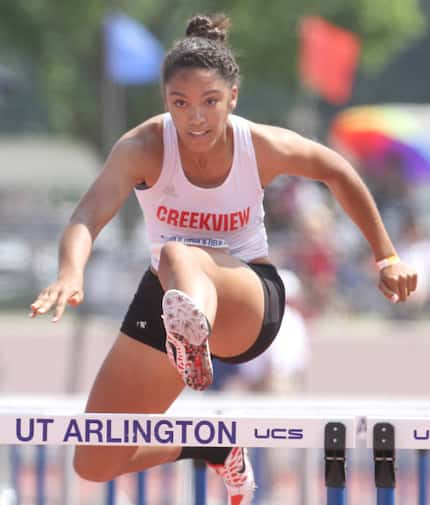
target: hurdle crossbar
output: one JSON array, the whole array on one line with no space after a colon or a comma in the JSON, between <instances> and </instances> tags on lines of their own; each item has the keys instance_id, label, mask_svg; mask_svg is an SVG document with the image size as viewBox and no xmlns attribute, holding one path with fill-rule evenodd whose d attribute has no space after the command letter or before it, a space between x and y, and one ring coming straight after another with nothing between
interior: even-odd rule
<instances>
[{"instance_id":1,"label":"hurdle crossbar","mask_svg":"<svg viewBox=\"0 0 430 505\"><path fill-rule=\"evenodd\" d=\"M377 505L390 505L394 503L395 470L394 449L416 449L420 455L419 505L427 505L426 481L427 477L427 458L430 447L430 400L426 398L400 400L317 398L288 398L271 395L240 394L240 400L235 394L191 393L184 394L165 414L136 414L83 413L85 399L81 397L60 397L6 396L0 397L0 443L17 445L115 445L163 446L170 445L271 447L325 449L327 500L328 505L345 505L345 449L355 448L359 440L369 448L374 449L376 471L384 470L385 479L374 481L377 488ZM384 425L392 427L392 453L383 449L386 442L385 431L379 432L379 438L375 438L375 430ZM200 491L204 488L200 475ZM144 495L142 482L140 496ZM192 415L198 410L198 416ZM206 501L202 498L199 504Z\"/></svg>"},{"instance_id":2,"label":"hurdle crossbar","mask_svg":"<svg viewBox=\"0 0 430 505\"><path fill-rule=\"evenodd\" d=\"M164 414L99 414L83 413L85 397L25 396L0 396L0 416L2 425L0 444L51 445L178 445L272 447L324 448L324 429L329 422L342 422L346 428L346 448L355 448L357 438L366 438L368 448L373 448L373 427L380 422L390 422L396 431L396 449L430 449L430 400L420 398L408 400L349 400L334 398L287 399L282 396L241 394L239 402L237 396L207 392L203 394L188 393L181 398ZM192 415L197 407L199 416Z\"/></svg>"}]
</instances>

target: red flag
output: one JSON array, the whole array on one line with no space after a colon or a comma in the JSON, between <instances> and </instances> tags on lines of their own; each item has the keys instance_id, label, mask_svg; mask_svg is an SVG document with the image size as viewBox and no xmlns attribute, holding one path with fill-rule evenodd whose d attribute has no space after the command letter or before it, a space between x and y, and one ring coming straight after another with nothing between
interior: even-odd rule
<instances>
[{"instance_id":1,"label":"red flag","mask_svg":"<svg viewBox=\"0 0 430 505\"><path fill-rule=\"evenodd\" d=\"M357 36L351 32L331 24L318 16L309 16L302 19L300 25L300 73L303 83L318 93L329 102L337 104L343 104L348 100L351 94L353 81L360 51L360 42Z\"/></svg>"}]
</instances>

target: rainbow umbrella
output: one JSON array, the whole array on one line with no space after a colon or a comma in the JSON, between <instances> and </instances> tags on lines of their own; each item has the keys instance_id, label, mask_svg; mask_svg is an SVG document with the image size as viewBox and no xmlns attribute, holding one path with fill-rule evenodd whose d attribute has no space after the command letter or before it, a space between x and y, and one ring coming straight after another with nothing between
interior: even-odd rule
<instances>
[{"instance_id":1,"label":"rainbow umbrella","mask_svg":"<svg viewBox=\"0 0 430 505\"><path fill-rule=\"evenodd\" d=\"M348 108L336 115L330 127L329 138L331 145L358 164L365 170L373 172L377 170L381 173L395 167L399 168L406 179L417 182L426 179L430 180L430 106L410 105L380 105L376 106L365 106Z\"/></svg>"}]
</instances>

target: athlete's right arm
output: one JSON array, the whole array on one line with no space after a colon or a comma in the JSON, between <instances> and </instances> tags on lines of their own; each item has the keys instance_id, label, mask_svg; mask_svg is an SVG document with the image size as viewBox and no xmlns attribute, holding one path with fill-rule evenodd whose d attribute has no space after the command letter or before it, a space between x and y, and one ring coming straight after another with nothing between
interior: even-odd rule
<instances>
[{"instance_id":1,"label":"athlete's right arm","mask_svg":"<svg viewBox=\"0 0 430 505\"><path fill-rule=\"evenodd\" d=\"M136 184L145 180L147 171L153 171L154 155L152 148L146 149L142 138L125 137L117 142L107 160L102 170L88 191L80 201L62 235L59 247L59 268L57 281L43 289L31 306L30 318L45 313L54 307L54 315L52 321L58 321L63 314L67 304L74 306L82 302L83 296L84 271L92 250L93 243L100 231L113 217L124 203L130 192Z\"/></svg>"}]
</instances>

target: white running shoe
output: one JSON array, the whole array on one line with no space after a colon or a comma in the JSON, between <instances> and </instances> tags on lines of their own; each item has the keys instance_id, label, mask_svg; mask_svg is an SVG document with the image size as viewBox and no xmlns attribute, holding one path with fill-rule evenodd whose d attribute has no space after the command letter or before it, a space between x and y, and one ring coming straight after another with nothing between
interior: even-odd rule
<instances>
[{"instance_id":1,"label":"white running shoe","mask_svg":"<svg viewBox=\"0 0 430 505\"><path fill-rule=\"evenodd\" d=\"M213 382L213 371L208 341L210 333L210 325L206 317L188 295L178 290L172 289L165 292L162 302L163 314L162 316L167 335L166 342L166 348L169 359L177 369L185 384L195 390L204 390Z\"/></svg>"},{"instance_id":2,"label":"white running shoe","mask_svg":"<svg viewBox=\"0 0 430 505\"><path fill-rule=\"evenodd\" d=\"M218 465L208 464L216 473L222 476L228 493L228 505L249 505L252 501L256 487L252 466L250 462L246 448L234 447L227 457L223 465Z\"/></svg>"}]
</instances>

